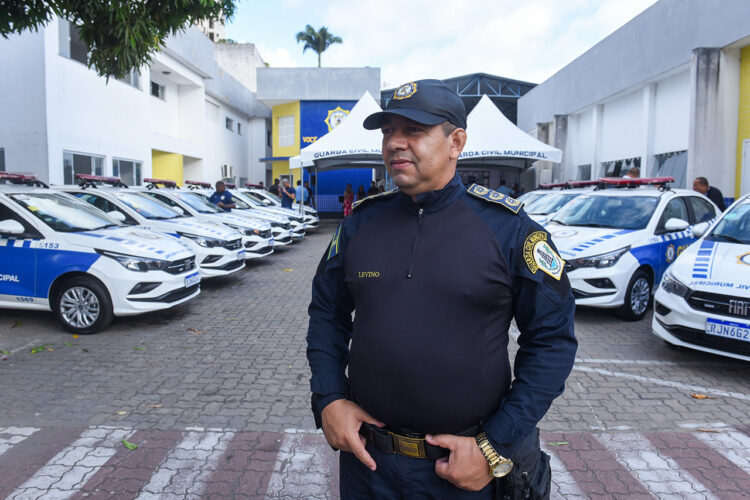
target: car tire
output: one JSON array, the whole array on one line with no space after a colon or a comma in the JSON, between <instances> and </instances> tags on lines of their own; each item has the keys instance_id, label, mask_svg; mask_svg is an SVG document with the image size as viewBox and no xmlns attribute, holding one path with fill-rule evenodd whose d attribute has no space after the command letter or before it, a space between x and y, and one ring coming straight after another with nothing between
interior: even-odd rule
<instances>
[{"instance_id":1,"label":"car tire","mask_svg":"<svg viewBox=\"0 0 750 500\"><path fill-rule=\"evenodd\" d=\"M111 299L105 287L96 279L83 276L78 276L66 280L58 287L54 302L53 309L63 327L70 332L78 334L95 334L110 324L114 317Z\"/></svg>"},{"instance_id":2,"label":"car tire","mask_svg":"<svg viewBox=\"0 0 750 500\"><path fill-rule=\"evenodd\" d=\"M633 275L626 289L624 304L617 310L617 315L622 319L629 321L637 321L643 318L649 307L651 302L651 298L652 286L649 274L642 270L638 270Z\"/></svg>"}]
</instances>

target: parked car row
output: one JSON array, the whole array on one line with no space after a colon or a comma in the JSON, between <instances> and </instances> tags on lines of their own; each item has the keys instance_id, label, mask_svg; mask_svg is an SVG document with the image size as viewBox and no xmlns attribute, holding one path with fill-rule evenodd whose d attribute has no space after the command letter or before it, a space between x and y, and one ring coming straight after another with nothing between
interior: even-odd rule
<instances>
[{"instance_id":1,"label":"parked car row","mask_svg":"<svg viewBox=\"0 0 750 500\"><path fill-rule=\"evenodd\" d=\"M201 280L231 274L244 268L246 260L271 256L275 247L292 243L318 224L317 213L281 213L273 207L245 204L228 212L209 202L202 183L191 183L189 188L180 188L172 181L145 178L145 187L128 187L117 178L76 174L77 185L48 186L31 175L0 172L0 308L53 310L66 330L82 334L95 333L106 327L114 318L173 307L199 295ZM307 216L314 223L308 227L304 221Z\"/></svg>"},{"instance_id":2,"label":"parked car row","mask_svg":"<svg viewBox=\"0 0 750 500\"><path fill-rule=\"evenodd\" d=\"M563 258L577 305L614 309L620 317L629 320L640 320L654 300L653 332L670 344L738 358L750 361L750 195L742 196L722 214L709 199L695 191L669 188L672 178L650 178L628 179L605 178L582 185L574 183L551 185L525 195L526 208L532 217L545 226Z\"/></svg>"}]
</instances>

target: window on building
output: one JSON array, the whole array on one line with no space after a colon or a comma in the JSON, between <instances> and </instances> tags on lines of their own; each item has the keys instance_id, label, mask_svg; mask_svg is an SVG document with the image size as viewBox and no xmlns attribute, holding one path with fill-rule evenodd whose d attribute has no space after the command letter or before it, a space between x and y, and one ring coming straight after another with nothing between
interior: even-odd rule
<instances>
[{"instance_id":1,"label":"window on building","mask_svg":"<svg viewBox=\"0 0 750 500\"><path fill-rule=\"evenodd\" d=\"M295 124L293 115L289 116L278 117L279 147L294 146L294 132Z\"/></svg>"},{"instance_id":2,"label":"window on building","mask_svg":"<svg viewBox=\"0 0 750 500\"><path fill-rule=\"evenodd\" d=\"M139 71L135 68L133 68L128 75L122 78L118 78L118 80L139 89L141 88L140 83L140 75Z\"/></svg>"},{"instance_id":3,"label":"window on building","mask_svg":"<svg viewBox=\"0 0 750 500\"><path fill-rule=\"evenodd\" d=\"M604 162L602 162L602 176L607 177L621 177L625 175L631 167L636 167L640 168L640 157L635 157L626 159Z\"/></svg>"},{"instance_id":4,"label":"window on building","mask_svg":"<svg viewBox=\"0 0 750 500\"><path fill-rule=\"evenodd\" d=\"M134 186L141 185L142 177L142 162L138 161L119 159L113 159L113 167L112 172L115 177L120 177L123 182L124 183L129 186Z\"/></svg>"},{"instance_id":5,"label":"window on building","mask_svg":"<svg viewBox=\"0 0 750 500\"><path fill-rule=\"evenodd\" d=\"M165 87L153 81L151 81L151 95L160 99L165 100Z\"/></svg>"},{"instance_id":6,"label":"window on building","mask_svg":"<svg viewBox=\"0 0 750 500\"><path fill-rule=\"evenodd\" d=\"M237 125L237 131L238 135L241 135L241 123L238 122Z\"/></svg>"},{"instance_id":7,"label":"window on building","mask_svg":"<svg viewBox=\"0 0 750 500\"><path fill-rule=\"evenodd\" d=\"M653 176L670 176L676 180L671 186L681 188L686 188L687 160L687 151L679 151L655 155L655 160L654 165Z\"/></svg>"},{"instance_id":8,"label":"window on building","mask_svg":"<svg viewBox=\"0 0 750 500\"><path fill-rule=\"evenodd\" d=\"M272 133L269 126L269 128L267 130L267 146L272 146Z\"/></svg>"},{"instance_id":9,"label":"window on building","mask_svg":"<svg viewBox=\"0 0 750 500\"><path fill-rule=\"evenodd\" d=\"M63 151L64 184L73 184L75 181L74 174L85 174L102 175L104 158L103 156L85 154Z\"/></svg>"},{"instance_id":10,"label":"window on building","mask_svg":"<svg viewBox=\"0 0 750 500\"><path fill-rule=\"evenodd\" d=\"M88 64L88 49L81 39L79 34L78 27L69 21L60 19L59 24L59 53L63 56L80 62L84 64Z\"/></svg>"},{"instance_id":11,"label":"window on building","mask_svg":"<svg viewBox=\"0 0 750 500\"><path fill-rule=\"evenodd\" d=\"M226 117L225 120L225 127L229 130L234 131L234 120L228 117Z\"/></svg>"},{"instance_id":12,"label":"window on building","mask_svg":"<svg viewBox=\"0 0 750 500\"><path fill-rule=\"evenodd\" d=\"M4 172L6 170L5 165L5 152L4 148L0 148L0 172Z\"/></svg>"},{"instance_id":13,"label":"window on building","mask_svg":"<svg viewBox=\"0 0 750 500\"><path fill-rule=\"evenodd\" d=\"M577 166L577 175L576 180L591 180L591 164L585 164Z\"/></svg>"}]
</instances>

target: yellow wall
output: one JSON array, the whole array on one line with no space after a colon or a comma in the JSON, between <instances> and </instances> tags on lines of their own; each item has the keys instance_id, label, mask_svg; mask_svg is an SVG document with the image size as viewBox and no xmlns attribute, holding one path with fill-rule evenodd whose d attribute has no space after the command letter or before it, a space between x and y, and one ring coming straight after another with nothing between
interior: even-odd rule
<instances>
[{"instance_id":1,"label":"yellow wall","mask_svg":"<svg viewBox=\"0 0 750 500\"><path fill-rule=\"evenodd\" d=\"M734 198L740 197L742 171L743 149L743 141L750 138L750 46L742 49L740 57L740 84L739 115L737 141L736 168L735 187Z\"/></svg>"},{"instance_id":2,"label":"yellow wall","mask_svg":"<svg viewBox=\"0 0 750 500\"><path fill-rule=\"evenodd\" d=\"M272 131L273 143L272 147L273 157L290 157L298 155L300 151L299 136L300 138L300 101L277 105L272 108ZM279 117L294 116L294 140L292 146L287 146L283 147L279 145ZM273 162L273 179L277 178L281 174L290 174L288 161L281 161L279 162Z\"/></svg>"},{"instance_id":3,"label":"yellow wall","mask_svg":"<svg viewBox=\"0 0 750 500\"><path fill-rule=\"evenodd\" d=\"M178 185L182 185L184 180L183 173L183 156L179 154L160 151L156 150L152 150L152 177L165 180L172 180L178 183Z\"/></svg>"}]
</instances>

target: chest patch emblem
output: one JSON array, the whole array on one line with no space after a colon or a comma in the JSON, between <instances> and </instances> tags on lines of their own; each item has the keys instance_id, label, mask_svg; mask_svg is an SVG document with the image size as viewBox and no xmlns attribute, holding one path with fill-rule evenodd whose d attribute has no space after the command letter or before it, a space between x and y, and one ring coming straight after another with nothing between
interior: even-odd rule
<instances>
[{"instance_id":1,"label":"chest patch emblem","mask_svg":"<svg viewBox=\"0 0 750 500\"><path fill-rule=\"evenodd\" d=\"M526 265L533 274L540 270L555 279L560 281L564 267L565 262L553 249L547 241L547 233L542 231L537 231L530 234L523 243L523 255Z\"/></svg>"}]
</instances>

